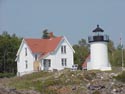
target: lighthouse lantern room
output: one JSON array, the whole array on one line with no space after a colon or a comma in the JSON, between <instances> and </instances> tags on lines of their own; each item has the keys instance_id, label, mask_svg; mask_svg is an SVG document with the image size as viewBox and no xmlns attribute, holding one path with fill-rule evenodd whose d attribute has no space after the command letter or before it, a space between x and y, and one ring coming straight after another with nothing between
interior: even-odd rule
<instances>
[{"instance_id":1,"label":"lighthouse lantern room","mask_svg":"<svg viewBox=\"0 0 125 94\"><path fill-rule=\"evenodd\" d=\"M87 70L97 70L106 71L111 70L111 66L108 58L108 51L107 44L109 41L109 36L102 33L104 33L104 30L99 27L99 25L97 25L97 28L93 30L93 33L94 35L88 37L88 41L90 45L90 62L87 63Z\"/></svg>"}]
</instances>

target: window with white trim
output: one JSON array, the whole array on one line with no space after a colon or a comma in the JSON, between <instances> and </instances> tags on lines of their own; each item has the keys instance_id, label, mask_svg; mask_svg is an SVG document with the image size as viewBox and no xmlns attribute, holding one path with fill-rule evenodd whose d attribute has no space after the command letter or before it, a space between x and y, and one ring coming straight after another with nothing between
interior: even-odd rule
<instances>
[{"instance_id":1,"label":"window with white trim","mask_svg":"<svg viewBox=\"0 0 125 94\"><path fill-rule=\"evenodd\" d=\"M62 45L61 48L61 52L62 54L66 54L66 45Z\"/></svg>"},{"instance_id":2,"label":"window with white trim","mask_svg":"<svg viewBox=\"0 0 125 94\"><path fill-rule=\"evenodd\" d=\"M44 59L43 63L44 67L51 67L51 59Z\"/></svg>"},{"instance_id":3,"label":"window with white trim","mask_svg":"<svg viewBox=\"0 0 125 94\"><path fill-rule=\"evenodd\" d=\"M27 70L28 66L28 62L29 61L25 60L25 67Z\"/></svg>"},{"instance_id":4,"label":"window with white trim","mask_svg":"<svg viewBox=\"0 0 125 94\"><path fill-rule=\"evenodd\" d=\"M27 48L25 48L25 56L27 56Z\"/></svg>"},{"instance_id":5,"label":"window with white trim","mask_svg":"<svg viewBox=\"0 0 125 94\"><path fill-rule=\"evenodd\" d=\"M66 58L62 58L61 60L62 66L67 66L67 59Z\"/></svg>"},{"instance_id":6,"label":"window with white trim","mask_svg":"<svg viewBox=\"0 0 125 94\"><path fill-rule=\"evenodd\" d=\"M49 62L48 66L51 67L51 60L49 58L48 62Z\"/></svg>"}]
</instances>

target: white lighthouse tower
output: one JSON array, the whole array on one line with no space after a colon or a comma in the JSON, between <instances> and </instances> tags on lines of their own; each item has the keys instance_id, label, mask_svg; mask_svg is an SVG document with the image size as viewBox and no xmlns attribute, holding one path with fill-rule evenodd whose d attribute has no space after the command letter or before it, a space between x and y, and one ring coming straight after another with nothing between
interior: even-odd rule
<instances>
[{"instance_id":1,"label":"white lighthouse tower","mask_svg":"<svg viewBox=\"0 0 125 94\"><path fill-rule=\"evenodd\" d=\"M87 70L97 70L106 71L111 70L111 66L109 62L108 55L108 51L107 44L109 41L109 37L110 36L106 35L103 34L104 30L99 27L99 25L97 25L97 28L93 30L93 34L94 34L93 36L89 36L88 39L89 44L90 42L90 60L87 64Z\"/></svg>"}]
</instances>

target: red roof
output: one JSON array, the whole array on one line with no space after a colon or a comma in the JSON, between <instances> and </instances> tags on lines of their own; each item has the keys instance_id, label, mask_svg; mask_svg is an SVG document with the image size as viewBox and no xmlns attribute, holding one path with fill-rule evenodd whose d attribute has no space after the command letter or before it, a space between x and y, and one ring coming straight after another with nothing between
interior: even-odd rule
<instances>
[{"instance_id":1,"label":"red roof","mask_svg":"<svg viewBox=\"0 0 125 94\"><path fill-rule=\"evenodd\" d=\"M55 37L57 38L43 39L34 39L30 38L28 39L24 39L29 47L31 49L32 53L41 53L41 57L46 54L51 52L55 50L62 39L64 37Z\"/></svg>"},{"instance_id":2,"label":"red roof","mask_svg":"<svg viewBox=\"0 0 125 94\"><path fill-rule=\"evenodd\" d=\"M87 66L87 62L84 62L82 66L84 68L88 67Z\"/></svg>"}]
</instances>

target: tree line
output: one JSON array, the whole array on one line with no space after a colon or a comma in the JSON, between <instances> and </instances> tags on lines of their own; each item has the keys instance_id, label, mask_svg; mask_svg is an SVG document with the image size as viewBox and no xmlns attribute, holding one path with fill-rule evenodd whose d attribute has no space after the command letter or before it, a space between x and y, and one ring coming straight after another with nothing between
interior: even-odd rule
<instances>
[{"instance_id":1,"label":"tree line","mask_svg":"<svg viewBox=\"0 0 125 94\"><path fill-rule=\"evenodd\" d=\"M9 32L5 31L0 35L0 73L16 73L17 69L17 66L15 61L16 57L16 54L21 42L22 38L17 37L16 34L13 34L11 35L7 33Z\"/></svg>"},{"instance_id":2,"label":"tree line","mask_svg":"<svg viewBox=\"0 0 125 94\"><path fill-rule=\"evenodd\" d=\"M11 34L13 35L8 34L8 32L4 31L6 32L3 32L0 36L0 73L16 73L17 69L17 65L15 61L16 57L16 54L18 50L22 40L23 39L17 36L15 35L17 34ZM74 51L75 49L74 60L75 64L78 64L80 70L81 68L83 63L89 54L90 54L89 49L89 45L86 41L85 39L82 39L78 41L78 43L73 45ZM121 58L121 50L122 48L119 44L116 48L114 45L113 41L111 39L108 44L108 52L110 61L112 66L121 66L122 59ZM43 33L42 38L50 38L50 35L48 31L46 30L44 30ZM55 35L52 37L56 37ZM125 50L124 48L124 52L125 54ZM124 60L125 62L125 57Z\"/></svg>"}]
</instances>

